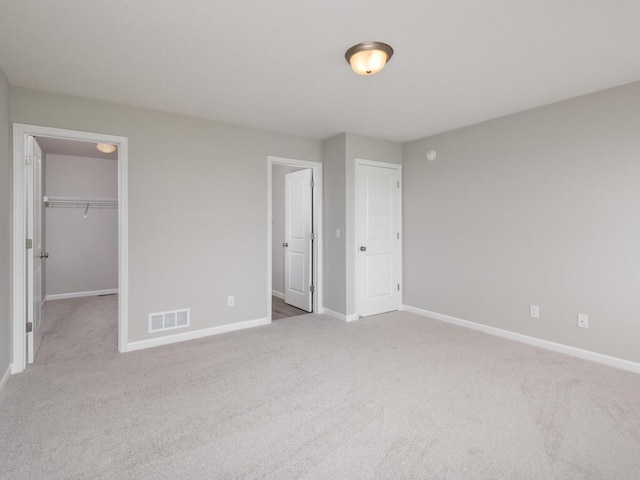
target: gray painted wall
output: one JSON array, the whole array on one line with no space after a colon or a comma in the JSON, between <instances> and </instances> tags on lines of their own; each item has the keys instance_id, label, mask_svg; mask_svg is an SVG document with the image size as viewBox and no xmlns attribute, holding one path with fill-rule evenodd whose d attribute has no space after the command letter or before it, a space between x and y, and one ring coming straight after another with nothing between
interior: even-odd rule
<instances>
[{"instance_id":1,"label":"gray painted wall","mask_svg":"<svg viewBox=\"0 0 640 480\"><path fill-rule=\"evenodd\" d=\"M285 175L302 169L303 168L276 164L273 164L272 171L272 289L284 295L285 260L285 250L283 246L285 235Z\"/></svg>"},{"instance_id":2,"label":"gray painted wall","mask_svg":"<svg viewBox=\"0 0 640 480\"><path fill-rule=\"evenodd\" d=\"M404 299L406 304L501 328L638 362L640 263L640 163L637 155L640 150L640 82L404 144ZM30 89L10 87L12 121L129 136L130 146L130 342L147 338L146 321L148 312L191 306L193 330L266 316L266 223L267 155L325 162L325 307L341 313L355 312L355 293L347 289L353 277L354 255L354 160L360 158L398 163L402 145L350 134L339 135L323 142ZM6 184L0 191L7 199L9 158L7 149L1 150L0 164ZM590 314L590 330L576 328L576 313ZM0 113L6 110L6 79L0 80ZM541 305L541 318L535 321L528 316L528 304ZM8 271L0 280L0 294L8 299ZM8 252L8 232L0 229L0 249ZM424 155L428 148L438 149L438 159L428 163ZM226 308L226 295L236 295L236 307ZM8 135L8 126L0 125L0 135ZM0 344L0 354L7 358L6 345ZM341 228L341 239L335 239L335 228Z\"/></svg>"},{"instance_id":3,"label":"gray painted wall","mask_svg":"<svg viewBox=\"0 0 640 480\"><path fill-rule=\"evenodd\" d=\"M85 205L73 208L54 206L46 207L47 250L50 256L46 261L47 266L46 275L47 295L65 294L99 290L114 289L118 288L118 236L117 209L90 206L85 219ZM52 154L47 154L45 176L47 180L45 195L54 196L100 198L118 198L118 178L117 161L112 160Z\"/></svg>"},{"instance_id":4,"label":"gray painted wall","mask_svg":"<svg viewBox=\"0 0 640 480\"><path fill-rule=\"evenodd\" d=\"M11 178L9 106L9 85L4 72L0 68L0 379L4 375L10 364L11 331L10 324L10 289L11 229L11 213L10 186Z\"/></svg>"},{"instance_id":5,"label":"gray painted wall","mask_svg":"<svg viewBox=\"0 0 640 480\"><path fill-rule=\"evenodd\" d=\"M346 314L346 257L345 238L346 220L345 195L346 191L345 170L346 134L340 134L324 141L323 145L324 215L324 269L324 306L337 313ZM340 239L336 235L336 229L340 229Z\"/></svg>"},{"instance_id":6,"label":"gray painted wall","mask_svg":"<svg viewBox=\"0 0 640 480\"><path fill-rule=\"evenodd\" d=\"M640 176L640 82L408 143L404 149L404 302L409 305L567 345L638 362L640 358ZM590 315L590 329L576 327L578 312ZM529 318L529 304L540 305L540 319ZM437 160L429 163L424 156L429 147L438 151Z\"/></svg>"},{"instance_id":7,"label":"gray painted wall","mask_svg":"<svg viewBox=\"0 0 640 480\"><path fill-rule=\"evenodd\" d=\"M191 307L191 331L204 328L267 317L267 203L267 159L269 155L313 161L322 161L322 146L320 141L82 98L11 86L11 121L127 136L129 140L129 273L130 279L129 342L157 336L146 333L148 313L186 307ZM235 295L235 307L226 307L227 295Z\"/></svg>"}]
</instances>

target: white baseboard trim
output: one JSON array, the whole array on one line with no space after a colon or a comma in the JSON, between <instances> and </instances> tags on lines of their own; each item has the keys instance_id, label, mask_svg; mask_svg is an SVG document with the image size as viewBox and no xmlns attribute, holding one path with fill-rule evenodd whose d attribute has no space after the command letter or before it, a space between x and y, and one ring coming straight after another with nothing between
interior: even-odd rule
<instances>
[{"instance_id":1,"label":"white baseboard trim","mask_svg":"<svg viewBox=\"0 0 640 480\"><path fill-rule=\"evenodd\" d=\"M75 298L104 295L118 294L118 288L114 289L110 289L90 291L79 292L75 292L62 294L55 294L45 296L45 301L66 299Z\"/></svg>"},{"instance_id":2,"label":"white baseboard trim","mask_svg":"<svg viewBox=\"0 0 640 480\"><path fill-rule=\"evenodd\" d=\"M171 335L167 335L151 339L128 343L126 350L128 352L181 342L230 332L270 324L269 319L265 317L257 319L213 327L192 331Z\"/></svg>"},{"instance_id":3,"label":"white baseboard trim","mask_svg":"<svg viewBox=\"0 0 640 480\"><path fill-rule=\"evenodd\" d=\"M274 290L272 290L272 295L278 298L282 299L286 298L285 297L284 293Z\"/></svg>"},{"instance_id":4,"label":"white baseboard trim","mask_svg":"<svg viewBox=\"0 0 640 480\"><path fill-rule=\"evenodd\" d=\"M346 315L339 313L325 307L324 310L324 314L345 322L346 322Z\"/></svg>"},{"instance_id":5,"label":"white baseboard trim","mask_svg":"<svg viewBox=\"0 0 640 480\"><path fill-rule=\"evenodd\" d=\"M0 380L0 394L1 394L7 383L11 374L12 374L12 366L10 363L7 368L2 377Z\"/></svg>"},{"instance_id":6,"label":"white baseboard trim","mask_svg":"<svg viewBox=\"0 0 640 480\"><path fill-rule=\"evenodd\" d=\"M336 312L325 307L323 310L324 310L324 314L328 315L337 319L347 322L351 322L359 319L359 316L357 314L347 315L337 312Z\"/></svg>"},{"instance_id":7,"label":"white baseboard trim","mask_svg":"<svg viewBox=\"0 0 640 480\"><path fill-rule=\"evenodd\" d=\"M492 335L512 340L564 354L591 361L635 373L640 373L640 363L630 361L574 347L513 332L447 315L418 308L407 305L403 305L403 310L434 319L471 329Z\"/></svg>"}]
</instances>

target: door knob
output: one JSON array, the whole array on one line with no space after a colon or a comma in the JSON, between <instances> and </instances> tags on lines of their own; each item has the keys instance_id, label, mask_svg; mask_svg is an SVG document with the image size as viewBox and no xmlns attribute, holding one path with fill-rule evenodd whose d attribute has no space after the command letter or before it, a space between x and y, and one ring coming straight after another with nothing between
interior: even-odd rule
<instances>
[{"instance_id":1,"label":"door knob","mask_svg":"<svg viewBox=\"0 0 640 480\"><path fill-rule=\"evenodd\" d=\"M46 253L41 253L40 256L41 259L47 259L49 256L48 252L44 252Z\"/></svg>"},{"instance_id":2,"label":"door knob","mask_svg":"<svg viewBox=\"0 0 640 480\"><path fill-rule=\"evenodd\" d=\"M366 252L366 247L364 246L360 246L359 250L364 252L365 250Z\"/></svg>"},{"instance_id":3,"label":"door knob","mask_svg":"<svg viewBox=\"0 0 640 480\"><path fill-rule=\"evenodd\" d=\"M288 243L286 242L285 241L282 245L284 246L282 247L288 247Z\"/></svg>"}]
</instances>

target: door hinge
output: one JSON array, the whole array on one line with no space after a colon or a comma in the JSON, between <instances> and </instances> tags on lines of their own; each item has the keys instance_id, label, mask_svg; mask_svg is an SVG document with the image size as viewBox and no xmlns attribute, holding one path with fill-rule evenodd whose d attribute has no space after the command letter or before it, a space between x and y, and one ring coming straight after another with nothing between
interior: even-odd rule
<instances>
[{"instance_id":1,"label":"door hinge","mask_svg":"<svg viewBox=\"0 0 640 480\"><path fill-rule=\"evenodd\" d=\"M310 238L311 240L315 240L315 235L312 231L310 234Z\"/></svg>"},{"instance_id":2,"label":"door hinge","mask_svg":"<svg viewBox=\"0 0 640 480\"><path fill-rule=\"evenodd\" d=\"M32 249L33 247L33 240L31 239L26 239L26 249Z\"/></svg>"},{"instance_id":3,"label":"door hinge","mask_svg":"<svg viewBox=\"0 0 640 480\"><path fill-rule=\"evenodd\" d=\"M26 333L31 333L33 330L33 323L31 322L27 322L26 325Z\"/></svg>"},{"instance_id":4,"label":"door hinge","mask_svg":"<svg viewBox=\"0 0 640 480\"><path fill-rule=\"evenodd\" d=\"M30 166L32 161L32 157L29 155L25 155L25 166Z\"/></svg>"},{"instance_id":5,"label":"door hinge","mask_svg":"<svg viewBox=\"0 0 640 480\"><path fill-rule=\"evenodd\" d=\"M397 188L400 188L400 183L401 182L397 181Z\"/></svg>"},{"instance_id":6,"label":"door hinge","mask_svg":"<svg viewBox=\"0 0 640 480\"><path fill-rule=\"evenodd\" d=\"M313 293L315 292L315 287L314 285L310 285L310 292Z\"/></svg>"},{"instance_id":7,"label":"door hinge","mask_svg":"<svg viewBox=\"0 0 640 480\"><path fill-rule=\"evenodd\" d=\"M400 284L397 284L397 290L400 291Z\"/></svg>"},{"instance_id":8,"label":"door hinge","mask_svg":"<svg viewBox=\"0 0 640 480\"><path fill-rule=\"evenodd\" d=\"M400 239L400 235L398 231L397 236L398 241Z\"/></svg>"},{"instance_id":9,"label":"door hinge","mask_svg":"<svg viewBox=\"0 0 640 480\"><path fill-rule=\"evenodd\" d=\"M315 187L315 183L314 180L311 180L310 183L310 187L313 188Z\"/></svg>"}]
</instances>

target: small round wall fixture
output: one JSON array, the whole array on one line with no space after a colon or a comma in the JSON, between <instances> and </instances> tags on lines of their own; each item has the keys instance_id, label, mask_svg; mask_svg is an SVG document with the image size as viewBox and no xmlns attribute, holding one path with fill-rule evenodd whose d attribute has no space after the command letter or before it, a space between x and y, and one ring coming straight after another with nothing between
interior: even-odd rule
<instances>
[{"instance_id":1,"label":"small round wall fixture","mask_svg":"<svg viewBox=\"0 0 640 480\"><path fill-rule=\"evenodd\" d=\"M346 51L345 56L346 60L351 66L354 72L360 75L366 76L373 75L381 71L394 53L392 47L384 43L375 41L368 42L363 42L353 46Z\"/></svg>"},{"instance_id":2,"label":"small round wall fixture","mask_svg":"<svg viewBox=\"0 0 640 480\"><path fill-rule=\"evenodd\" d=\"M431 149L426 152L426 156L428 161L432 161L436 159L437 154L436 150L432 149Z\"/></svg>"},{"instance_id":3,"label":"small round wall fixture","mask_svg":"<svg viewBox=\"0 0 640 480\"><path fill-rule=\"evenodd\" d=\"M96 146L97 150L101 152L106 154L113 153L117 148L116 146L112 144L102 143L97 143Z\"/></svg>"}]
</instances>

